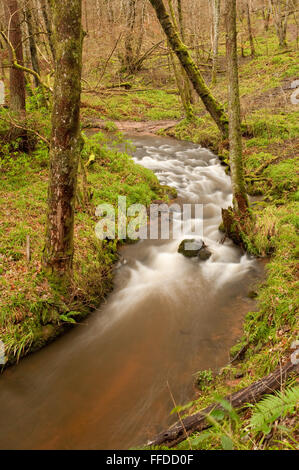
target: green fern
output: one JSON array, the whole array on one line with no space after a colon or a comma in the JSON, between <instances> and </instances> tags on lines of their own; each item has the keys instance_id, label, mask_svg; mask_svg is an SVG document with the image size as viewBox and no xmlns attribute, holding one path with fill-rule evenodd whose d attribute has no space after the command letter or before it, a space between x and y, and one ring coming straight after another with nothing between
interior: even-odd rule
<instances>
[{"instance_id":1,"label":"green fern","mask_svg":"<svg viewBox=\"0 0 299 470\"><path fill-rule=\"evenodd\" d=\"M266 434L270 433L272 423L279 418L293 411L296 406L299 402L299 386L291 387L284 391L280 391L273 395L268 395L253 407L253 413L250 422L250 426L254 431L259 432L261 431Z\"/></svg>"}]
</instances>

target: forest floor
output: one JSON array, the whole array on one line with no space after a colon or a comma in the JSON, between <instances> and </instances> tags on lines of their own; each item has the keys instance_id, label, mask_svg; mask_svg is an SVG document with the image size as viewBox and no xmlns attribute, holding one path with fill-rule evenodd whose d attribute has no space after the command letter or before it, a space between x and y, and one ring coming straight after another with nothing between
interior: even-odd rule
<instances>
[{"instance_id":1,"label":"forest floor","mask_svg":"<svg viewBox=\"0 0 299 470\"><path fill-rule=\"evenodd\" d=\"M129 134L155 135L161 131L165 132L169 129L174 128L178 123L178 121L166 120L158 120L154 121L114 121L114 125L117 130L124 133ZM85 124L86 127L96 129L100 129L105 131L109 130L109 125L107 126L107 122L103 119L97 119L88 120Z\"/></svg>"},{"instance_id":2,"label":"forest floor","mask_svg":"<svg viewBox=\"0 0 299 470\"><path fill-rule=\"evenodd\" d=\"M271 258L267 268L267 278L259 287L256 294L259 309L247 315L244 324L244 335L231 352L232 357L243 350L238 360L219 371L200 371L196 379L196 400L180 408L180 415L194 413L215 401L215 396L225 396L243 388L263 377L290 358L292 352L291 345L298 337L298 230L299 226L298 203L299 105L291 104L292 82L299 79L299 53L294 42L287 52L278 50L275 34L256 38L257 57L247 57L240 60L240 83L242 118L250 130L250 136L243 139L245 171L248 193L260 197L253 207L253 222L247 241L248 251L259 257ZM129 157L105 146L104 135L100 134L97 141L87 139L84 157L86 162L93 153L97 162L88 170L89 194L93 193L92 202L84 203L83 191L78 195L76 220L75 279L72 293L65 299L49 284L42 272L40 262L43 244L46 204L48 155L45 146L39 145L29 156L8 145L1 148L0 231L0 286L1 294L0 317L0 335L6 346L11 363L45 344L97 306L112 287L113 265L117 257L117 246L111 242L103 246L95 237L94 228L96 221L91 209L103 201L115 203L118 194L127 194L130 203L137 202L148 204L155 199L167 198L167 189L162 188L152 173L135 165ZM103 94L82 93L82 114L85 128L96 124L106 131L120 130L147 133L154 132L197 143L213 150L228 164L227 142L223 142L217 129L199 102L194 105L196 119L189 123L183 116L179 95L174 88L147 89L137 82L130 91L120 90ZM289 413L265 435L248 428L250 414L249 410L239 413L241 420L237 425L228 412L218 429L203 439L196 435L191 437L195 449L223 449L223 434L230 438L234 448L261 449L295 448L299 439L299 424L293 413ZM213 93L226 104L227 84L225 75L220 74ZM26 239L30 236L31 261L26 260ZM190 448L190 441L184 441L178 448ZM83 188L83 175L80 174L79 188ZM110 185L102 185L100 181L109 181Z\"/></svg>"}]
</instances>

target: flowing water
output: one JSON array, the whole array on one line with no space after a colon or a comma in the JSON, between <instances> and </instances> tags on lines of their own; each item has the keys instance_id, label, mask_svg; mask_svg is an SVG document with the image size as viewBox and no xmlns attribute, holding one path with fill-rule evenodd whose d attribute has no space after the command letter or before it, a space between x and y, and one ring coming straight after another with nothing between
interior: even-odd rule
<instances>
[{"instance_id":1,"label":"flowing water","mask_svg":"<svg viewBox=\"0 0 299 470\"><path fill-rule=\"evenodd\" d=\"M232 201L230 180L213 154L193 144L150 136L132 137L136 148L133 156L137 162L154 171L162 182L177 188L180 203L204 203L204 240L214 254L206 263L185 258L177 253L178 240L146 240L134 245L128 245L122 251L122 260L117 269L114 291L103 306L82 324L43 350L23 360L20 365L6 371L0 379L0 449L123 449L143 443L170 424L176 417L170 417L170 410L174 407L171 394L178 405L194 398L193 374L202 369L221 367L228 362L230 348L241 334L244 315L255 305L247 296L251 284L262 275L262 267L256 260L250 259L228 241L220 243L222 236L218 229L221 218L221 208L228 207Z\"/></svg>"}]
</instances>

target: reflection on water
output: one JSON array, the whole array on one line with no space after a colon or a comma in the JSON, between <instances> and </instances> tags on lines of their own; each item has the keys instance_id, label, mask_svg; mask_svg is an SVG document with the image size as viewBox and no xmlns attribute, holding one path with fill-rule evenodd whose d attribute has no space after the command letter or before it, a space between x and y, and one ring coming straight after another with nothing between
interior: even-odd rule
<instances>
[{"instance_id":1,"label":"reflection on water","mask_svg":"<svg viewBox=\"0 0 299 470\"><path fill-rule=\"evenodd\" d=\"M218 229L221 216L221 208L228 207L232 199L229 179L213 154L193 144L155 137L134 137L135 150L134 157L137 162L155 171L161 182L178 188L179 202L204 203L204 240L214 254L206 263L186 259L177 253L178 241L145 241L125 247L121 254L126 263L118 267L115 283L115 290L106 303L84 323L40 352L24 360L19 366L7 370L0 380L0 449L125 449L145 442L173 421L169 414L173 406L170 396L169 387L178 403L183 403L193 398L192 374L201 369L218 368L227 362L229 349L240 334L244 314L255 305L246 297L250 284L261 275L262 267L254 260L248 258L229 242L220 243L221 235Z\"/></svg>"}]
</instances>

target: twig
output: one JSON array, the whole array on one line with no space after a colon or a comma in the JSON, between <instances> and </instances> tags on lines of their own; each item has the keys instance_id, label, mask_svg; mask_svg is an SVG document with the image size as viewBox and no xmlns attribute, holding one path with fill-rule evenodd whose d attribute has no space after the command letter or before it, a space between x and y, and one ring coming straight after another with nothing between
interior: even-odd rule
<instances>
[{"instance_id":1,"label":"twig","mask_svg":"<svg viewBox=\"0 0 299 470\"><path fill-rule=\"evenodd\" d=\"M52 89L50 88L45 84L43 82L40 75L36 72L24 66L19 64L17 59L15 50L12 44L9 39L3 31L0 31L0 33L3 38L9 47L11 51L12 57L12 67L32 75L38 80L41 86L47 90L52 93Z\"/></svg>"},{"instance_id":2,"label":"twig","mask_svg":"<svg viewBox=\"0 0 299 470\"><path fill-rule=\"evenodd\" d=\"M179 411L177 411L177 413L179 417L180 422L185 432L186 438L188 442L191 451L192 449L192 447L186 430L182 419ZM168 380L167 381L167 386L173 403L175 408L177 408L177 405L170 387Z\"/></svg>"},{"instance_id":3,"label":"twig","mask_svg":"<svg viewBox=\"0 0 299 470\"><path fill-rule=\"evenodd\" d=\"M29 264L31 260L31 252L30 241L30 237L31 236L27 235L26 240L26 255L27 263Z\"/></svg>"},{"instance_id":4,"label":"twig","mask_svg":"<svg viewBox=\"0 0 299 470\"><path fill-rule=\"evenodd\" d=\"M10 124L17 128L31 133L35 135L44 142L47 146L49 149L50 144L49 140L38 132L33 129L23 126L22 126L15 121L9 113L6 114L8 115Z\"/></svg>"}]
</instances>

